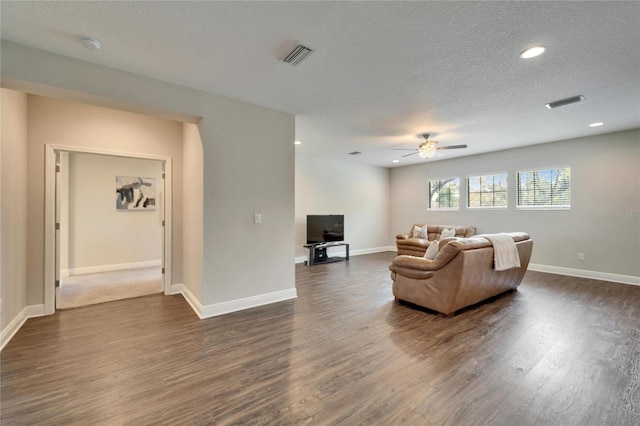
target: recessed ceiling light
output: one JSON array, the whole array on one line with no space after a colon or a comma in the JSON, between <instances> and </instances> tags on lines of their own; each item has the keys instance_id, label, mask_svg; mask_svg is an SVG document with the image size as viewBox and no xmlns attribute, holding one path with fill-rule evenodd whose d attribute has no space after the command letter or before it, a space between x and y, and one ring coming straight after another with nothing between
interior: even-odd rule
<instances>
[{"instance_id":1,"label":"recessed ceiling light","mask_svg":"<svg viewBox=\"0 0 640 426\"><path fill-rule=\"evenodd\" d=\"M294 144L296 145L300 145L303 143L300 141L294 141Z\"/></svg>"},{"instance_id":2,"label":"recessed ceiling light","mask_svg":"<svg viewBox=\"0 0 640 426\"><path fill-rule=\"evenodd\" d=\"M394 163L399 163L400 160L396 160L398 159L391 161Z\"/></svg>"},{"instance_id":3,"label":"recessed ceiling light","mask_svg":"<svg viewBox=\"0 0 640 426\"><path fill-rule=\"evenodd\" d=\"M545 52L546 48L543 46L534 46L524 51L520 54L520 58L524 59L528 59L536 57L540 55Z\"/></svg>"},{"instance_id":4,"label":"recessed ceiling light","mask_svg":"<svg viewBox=\"0 0 640 426\"><path fill-rule=\"evenodd\" d=\"M84 47L90 50L94 50L95 51L100 50L101 46L101 42L98 40L93 38L87 37L83 37L80 41L83 47Z\"/></svg>"},{"instance_id":5,"label":"recessed ceiling light","mask_svg":"<svg viewBox=\"0 0 640 426\"><path fill-rule=\"evenodd\" d=\"M598 127L603 125L605 123L601 122L595 122L590 124L589 123L589 127Z\"/></svg>"}]
</instances>

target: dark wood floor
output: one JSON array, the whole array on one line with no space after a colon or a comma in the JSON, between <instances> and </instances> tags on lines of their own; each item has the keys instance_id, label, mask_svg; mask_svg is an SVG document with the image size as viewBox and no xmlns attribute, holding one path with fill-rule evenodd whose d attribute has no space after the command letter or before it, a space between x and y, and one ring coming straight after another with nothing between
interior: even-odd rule
<instances>
[{"instance_id":1,"label":"dark wood floor","mask_svg":"<svg viewBox=\"0 0 640 426\"><path fill-rule=\"evenodd\" d=\"M93 424L279 424L542 425L638 425L640 421L640 287L530 272L518 291L446 319L393 301L387 268L392 252L352 257L351 261L310 267L296 265L298 299L200 321L181 296L150 296L59 312L52 316L29 320L1 353L1 425L28 424L84 425Z\"/></svg>"}]
</instances>

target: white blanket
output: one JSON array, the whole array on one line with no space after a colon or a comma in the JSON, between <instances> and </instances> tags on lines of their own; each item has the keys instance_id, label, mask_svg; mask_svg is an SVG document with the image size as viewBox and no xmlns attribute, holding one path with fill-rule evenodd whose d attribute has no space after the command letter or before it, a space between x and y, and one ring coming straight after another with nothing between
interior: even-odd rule
<instances>
[{"instance_id":1,"label":"white blanket","mask_svg":"<svg viewBox=\"0 0 640 426\"><path fill-rule=\"evenodd\" d=\"M482 235L492 243L494 250L494 265L496 271L502 271L514 268L517 268L521 266L516 245L513 239L509 234L504 233L484 235Z\"/></svg>"}]
</instances>

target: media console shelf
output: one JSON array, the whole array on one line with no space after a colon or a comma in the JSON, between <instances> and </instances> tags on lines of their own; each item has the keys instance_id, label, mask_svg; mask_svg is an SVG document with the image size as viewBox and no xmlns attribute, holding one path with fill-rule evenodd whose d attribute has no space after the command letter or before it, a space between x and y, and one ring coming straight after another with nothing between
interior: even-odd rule
<instances>
[{"instance_id":1,"label":"media console shelf","mask_svg":"<svg viewBox=\"0 0 640 426\"><path fill-rule=\"evenodd\" d=\"M349 244L344 242L328 242L326 243L322 243L306 244L303 246L309 250L308 259L305 263L306 265L311 266L316 264L336 262L344 260L349 261ZM344 257L339 256L329 257L326 250L331 247L336 247L338 246L346 246L346 256Z\"/></svg>"}]
</instances>

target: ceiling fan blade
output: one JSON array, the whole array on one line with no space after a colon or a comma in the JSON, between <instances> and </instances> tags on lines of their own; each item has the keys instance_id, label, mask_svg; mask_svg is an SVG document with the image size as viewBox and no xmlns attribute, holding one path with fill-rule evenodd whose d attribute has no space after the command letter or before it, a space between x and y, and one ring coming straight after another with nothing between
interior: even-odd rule
<instances>
[{"instance_id":1,"label":"ceiling fan blade","mask_svg":"<svg viewBox=\"0 0 640 426\"><path fill-rule=\"evenodd\" d=\"M417 151L412 153L406 154L401 156L402 158L417 154L418 153Z\"/></svg>"},{"instance_id":2,"label":"ceiling fan blade","mask_svg":"<svg viewBox=\"0 0 640 426\"><path fill-rule=\"evenodd\" d=\"M418 151L415 149L399 149L395 148L391 150L405 150Z\"/></svg>"},{"instance_id":3,"label":"ceiling fan blade","mask_svg":"<svg viewBox=\"0 0 640 426\"><path fill-rule=\"evenodd\" d=\"M467 148L467 145L465 144L461 145L458 145L444 146L436 148L438 150L456 149L460 149Z\"/></svg>"}]
</instances>

